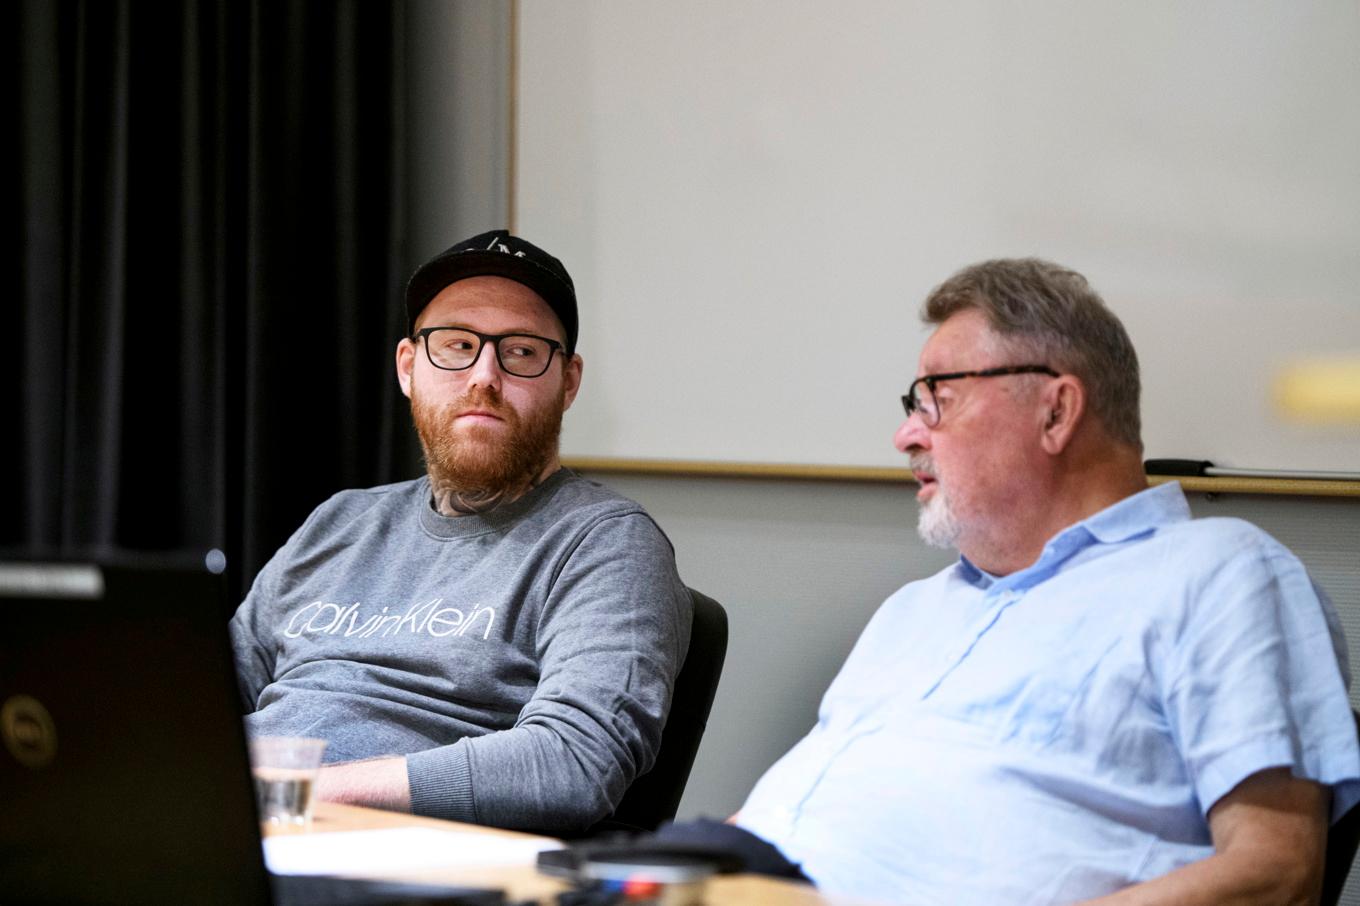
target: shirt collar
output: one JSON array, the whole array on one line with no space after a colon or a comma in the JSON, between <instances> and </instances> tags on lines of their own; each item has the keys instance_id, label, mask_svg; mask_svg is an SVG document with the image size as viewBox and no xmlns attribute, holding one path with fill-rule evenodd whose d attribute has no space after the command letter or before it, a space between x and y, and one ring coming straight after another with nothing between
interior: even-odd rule
<instances>
[{"instance_id":1,"label":"shirt collar","mask_svg":"<svg viewBox=\"0 0 1360 906\"><path fill-rule=\"evenodd\" d=\"M1190 508L1179 483L1171 481L1127 497L1091 516L1066 531L1082 526L1098 541L1104 543L1118 543L1154 531L1163 525L1186 521L1191 518Z\"/></svg>"},{"instance_id":2,"label":"shirt collar","mask_svg":"<svg viewBox=\"0 0 1360 906\"><path fill-rule=\"evenodd\" d=\"M986 590L996 581L997 577L980 569L965 556L960 554L959 561L956 567L959 577L969 584L981 590Z\"/></svg>"}]
</instances>

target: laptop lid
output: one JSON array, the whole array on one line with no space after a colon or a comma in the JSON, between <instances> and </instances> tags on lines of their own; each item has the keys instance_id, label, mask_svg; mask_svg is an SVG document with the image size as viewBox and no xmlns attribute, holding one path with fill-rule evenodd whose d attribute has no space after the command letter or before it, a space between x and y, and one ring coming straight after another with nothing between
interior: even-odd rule
<instances>
[{"instance_id":1,"label":"laptop lid","mask_svg":"<svg viewBox=\"0 0 1360 906\"><path fill-rule=\"evenodd\" d=\"M177 903L265 904L270 902L226 622L220 553L201 560L139 557L61 563L0 560L0 870L6 903Z\"/></svg>"}]
</instances>

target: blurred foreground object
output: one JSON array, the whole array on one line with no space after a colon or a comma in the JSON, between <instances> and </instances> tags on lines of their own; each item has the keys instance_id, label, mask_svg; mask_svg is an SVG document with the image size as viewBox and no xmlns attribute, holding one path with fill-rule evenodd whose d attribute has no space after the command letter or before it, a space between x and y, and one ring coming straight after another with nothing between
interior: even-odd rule
<instances>
[{"instance_id":1,"label":"blurred foreground object","mask_svg":"<svg viewBox=\"0 0 1360 906\"><path fill-rule=\"evenodd\" d=\"M1355 356L1317 359L1300 362L1283 370L1276 380L1275 389L1276 402L1285 415L1300 420L1323 423L1360 423L1360 355Z\"/></svg>"}]
</instances>

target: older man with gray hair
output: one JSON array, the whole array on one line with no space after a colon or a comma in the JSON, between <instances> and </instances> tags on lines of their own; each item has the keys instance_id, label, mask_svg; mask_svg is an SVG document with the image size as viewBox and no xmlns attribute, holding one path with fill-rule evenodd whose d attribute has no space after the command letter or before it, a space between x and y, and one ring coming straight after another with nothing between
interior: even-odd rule
<instances>
[{"instance_id":1,"label":"older man with gray hair","mask_svg":"<svg viewBox=\"0 0 1360 906\"><path fill-rule=\"evenodd\" d=\"M1093 899L1103 904L1308 903L1318 899L1328 823L1360 800L1360 753L1347 697L1348 671L1336 615L1296 557L1262 531L1236 518L1193 519L1179 484L1149 488L1141 464L1138 362L1124 329L1081 275L1043 260L986 261L957 273L929 296L923 318L934 327L904 402L907 417L894 438L919 480L920 532L929 543L958 549L958 563L898 591L878 610L822 702L816 727L760 780L735 821L773 845L825 890L919 904L1051 904Z\"/></svg>"}]
</instances>

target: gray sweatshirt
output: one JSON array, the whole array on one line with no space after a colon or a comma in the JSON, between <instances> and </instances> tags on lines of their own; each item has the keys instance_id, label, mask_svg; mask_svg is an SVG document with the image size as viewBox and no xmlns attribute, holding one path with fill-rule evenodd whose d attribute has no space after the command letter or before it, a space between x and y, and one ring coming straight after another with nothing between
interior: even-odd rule
<instances>
[{"instance_id":1,"label":"gray sweatshirt","mask_svg":"<svg viewBox=\"0 0 1360 906\"><path fill-rule=\"evenodd\" d=\"M405 754L415 813L497 826L563 832L581 829L611 813L629 784L653 765L677 673L687 649L691 616L689 595L678 577L669 541L639 505L564 469L518 500L482 515L443 517L432 508L428 479L339 493L317 508L261 571L230 624L249 733L327 738L327 762Z\"/></svg>"}]
</instances>

